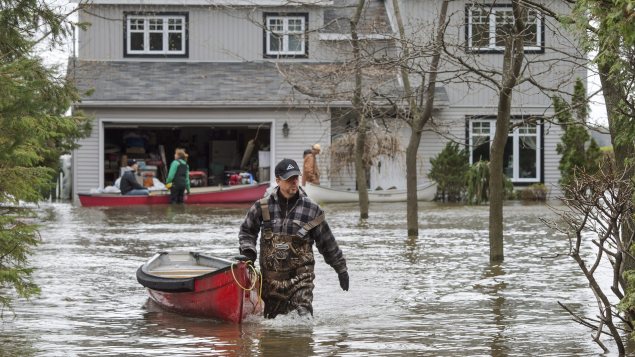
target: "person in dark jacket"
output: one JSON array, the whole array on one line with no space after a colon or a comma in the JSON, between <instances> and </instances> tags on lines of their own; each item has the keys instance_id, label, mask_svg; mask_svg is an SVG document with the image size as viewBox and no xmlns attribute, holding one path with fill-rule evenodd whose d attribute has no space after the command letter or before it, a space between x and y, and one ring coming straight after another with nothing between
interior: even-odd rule
<instances>
[{"instance_id":1,"label":"person in dark jacket","mask_svg":"<svg viewBox=\"0 0 635 357\"><path fill-rule=\"evenodd\" d=\"M314 243L326 262L337 272L340 286L346 292L349 288L349 278L345 259L325 219L323 210L300 189L299 184L300 169L295 161L290 159L284 159L275 166L276 186L270 195L256 202L249 210L240 228L239 237L240 253L253 262L257 259L256 241L260 231L260 267L262 274L262 297L264 301L264 317L271 318L294 311L301 315L313 315L314 259L312 247Z\"/></svg>"},{"instance_id":2,"label":"person in dark jacket","mask_svg":"<svg viewBox=\"0 0 635 357\"><path fill-rule=\"evenodd\" d=\"M185 190L189 195L190 191L189 167L186 161L188 156L184 149L178 148L175 151L174 159L171 163L166 181L166 187L170 189L170 203L183 203Z\"/></svg>"},{"instance_id":3,"label":"person in dark jacket","mask_svg":"<svg viewBox=\"0 0 635 357\"><path fill-rule=\"evenodd\" d=\"M135 174L138 169L138 165L137 161L133 159L129 159L127 163L128 166L124 172L120 180L120 190L123 195L149 195L149 190L145 188L140 184L136 180Z\"/></svg>"}]
</instances>

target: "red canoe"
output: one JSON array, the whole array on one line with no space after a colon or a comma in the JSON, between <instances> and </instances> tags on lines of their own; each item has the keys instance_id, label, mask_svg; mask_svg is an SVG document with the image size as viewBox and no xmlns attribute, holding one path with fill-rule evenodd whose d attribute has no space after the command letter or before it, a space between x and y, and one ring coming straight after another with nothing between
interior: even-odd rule
<instances>
[{"instance_id":1,"label":"red canoe","mask_svg":"<svg viewBox=\"0 0 635 357\"><path fill-rule=\"evenodd\" d=\"M190 194L185 196L184 203L191 204L217 204L240 203L252 203L263 197L269 185L269 181L257 184L249 185L223 186L192 188ZM78 194L81 205L86 207L99 206L117 206L140 205L169 204L170 200L170 196L168 191L153 191L149 196L127 195L123 195L116 193L106 193L94 194L80 193Z\"/></svg>"},{"instance_id":2,"label":"red canoe","mask_svg":"<svg viewBox=\"0 0 635 357\"><path fill-rule=\"evenodd\" d=\"M248 316L261 314L263 309L263 303L260 299L259 294L260 289L258 276L253 268L244 262L238 261L233 262L225 259L207 256L196 253L169 253L163 252L155 255L137 270L137 279L141 285L146 287L151 299L165 309L190 316L214 318L235 323L240 323Z\"/></svg>"}]
</instances>

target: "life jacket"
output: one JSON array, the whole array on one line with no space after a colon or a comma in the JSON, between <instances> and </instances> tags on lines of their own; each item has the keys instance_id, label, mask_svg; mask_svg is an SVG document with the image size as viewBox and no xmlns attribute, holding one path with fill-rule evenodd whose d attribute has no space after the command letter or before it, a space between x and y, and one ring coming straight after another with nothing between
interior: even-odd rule
<instances>
[{"instance_id":1,"label":"life jacket","mask_svg":"<svg viewBox=\"0 0 635 357\"><path fill-rule=\"evenodd\" d=\"M172 183L173 187L180 189L182 189L186 188L186 183L187 165L185 162L179 159L178 162L179 162L179 166L178 166Z\"/></svg>"},{"instance_id":2,"label":"life jacket","mask_svg":"<svg viewBox=\"0 0 635 357\"><path fill-rule=\"evenodd\" d=\"M273 233L268 203L268 198L264 198L259 201L261 206L263 223L263 232L260 242L260 265L263 278L263 299L265 303L265 317L272 318L279 314L287 313L301 306L306 307L312 314L312 295L314 275L314 266L315 262L310 240L305 238L306 234L325 220L324 213L303 225L295 235L289 235Z\"/></svg>"}]
</instances>

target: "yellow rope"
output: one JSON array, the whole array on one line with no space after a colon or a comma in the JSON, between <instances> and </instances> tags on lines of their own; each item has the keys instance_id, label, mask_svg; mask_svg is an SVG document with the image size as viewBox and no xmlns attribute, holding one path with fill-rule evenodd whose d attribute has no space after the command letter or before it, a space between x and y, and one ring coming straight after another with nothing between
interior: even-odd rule
<instances>
[{"instance_id":1,"label":"yellow rope","mask_svg":"<svg viewBox=\"0 0 635 357\"><path fill-rule=\"evenodd\" d=\"M255 287L256 282L255 278L254 280L251 287L249 288L243 287L238 280L235 275L234 270L234 265L237 263L232 263L231 268L231 272L234 280L239 287L244 290L247 291L253 290L254 286ZM249 266L258 278L260 275L258 271L257 272L254 266L253 268L253 264L248 264L248 268Z\"/></svg>"},{"instance_id":2,"label":"yellow rope","mask_svg":"<svg viewBox=\"0 0 635 357\"><path fill-rule=\"evenodd\" d=\"M262 299L262 276L260 272L255 268L253 264L247 264L250 269L250 274L253 273L253 278L251 275L250 277L253 281L251 288L246 288L242 286L236 277L234 271L234 265L237 263L232 263L231 267L230 267L232 274L234 280L239 287L245 291L252 291L256 284L256 281L260 281L260 285L258 293L258 300L254 307L255 312Z\"/></svg>"}]
</instances>

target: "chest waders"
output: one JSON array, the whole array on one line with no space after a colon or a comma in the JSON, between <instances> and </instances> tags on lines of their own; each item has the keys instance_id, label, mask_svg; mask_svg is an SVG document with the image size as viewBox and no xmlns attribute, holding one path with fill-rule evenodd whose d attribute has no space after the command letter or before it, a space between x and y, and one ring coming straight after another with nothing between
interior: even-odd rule
<instances>
[{"instance_id":1,"label":"chest waders","mask_svg":"<svg viewBox=\"0 0 635 357\"><path fill-rule=\"evenodd\" d=\"M324 213L305 224L296 235L285 235L277 233L273 234L270 214L266 197L260 200L264 228L260 243L260 265L263 278L263 287L262 296L265 304L264 311L265 318L273 318L280 314L286 314L293 311L313 313L312 306L313 293L314 267L315 262L310 241L304 237L310 230L324 221Z\"/></svg>"}]
</instances>

